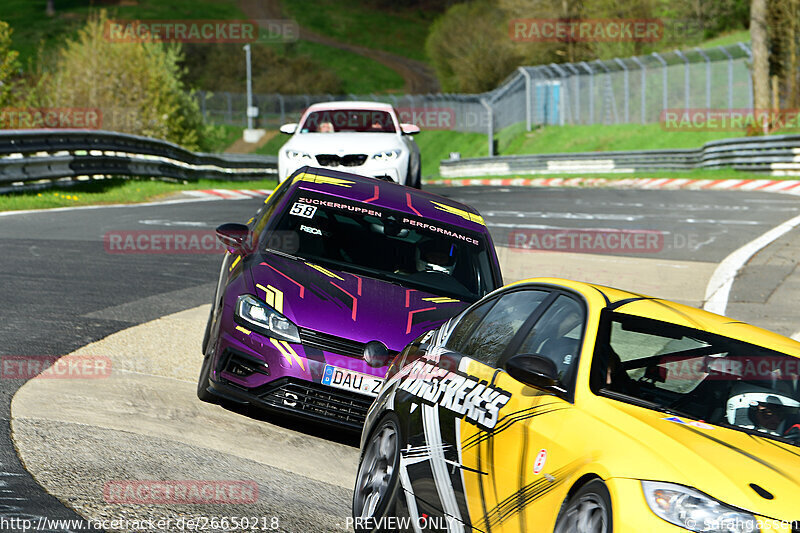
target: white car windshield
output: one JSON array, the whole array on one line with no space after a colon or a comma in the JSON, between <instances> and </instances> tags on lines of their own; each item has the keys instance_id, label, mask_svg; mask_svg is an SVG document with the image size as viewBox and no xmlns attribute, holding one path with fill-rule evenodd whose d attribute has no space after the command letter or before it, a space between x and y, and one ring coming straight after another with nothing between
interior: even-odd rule
<instances>
[{"instance_id":1,"label":"white car windshield","mask_svg":"<svg viewBox=\"0 0 800 533\"><path fill-rule=\"evenodd\" d=\"M387 111L368 109L336 109L315 111L308 114L300 129L300 133L324 133L347 132L393 133L397 131L391 114Z\"/></svg>"}]
</instances>

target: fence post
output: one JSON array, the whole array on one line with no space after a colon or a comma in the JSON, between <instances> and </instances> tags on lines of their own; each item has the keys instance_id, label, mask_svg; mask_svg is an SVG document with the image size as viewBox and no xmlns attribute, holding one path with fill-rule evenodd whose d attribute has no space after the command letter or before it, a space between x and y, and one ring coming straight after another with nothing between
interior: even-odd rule
<instances>
[{"instance_id":1,"label":"fence post","mask_svg":"<svg viewBox=\"0 0 800 533\"><path fill-rule=\"evenodd\" d=\"M661 63L662 67L662 112L668 108L668 99L667 64L663 57L656 52L652 52L652 55Z\"/></svg>"},{"instance_id":2,"label":"fence post","mask_svg":"<svg viewBox=\"0 0 800 533\"><path fill-rule=\"evenodd\" d=\"M280 123L283 124L285 123L285 110L284 99L282 95L281 94L277 94L277 96L279 101L280 111Z\"/></svg>"},{"instance_id":3,"label":"fence post","mask_svg":"<svg viewBox=\"0 0 800 533\"><path fill-rule=\"evenodd\" d=\"M232 96L230 92L226 92L227 100L227 113L228 119L227 121L229 124L232 123Z\"/></svg>"},{"instance_id":4,"label":"fence post","mask_svg":"<svg viewBox=\"0 0 800 533\"><path fill-rule=\"evenodd\" d=\"M646 67L641 61L638 57L634 56L631 59L639 66L641 74L641 123L644 124L646 123Z\"/></svg>"},{"instance_id":5,"label":"fence post","mask_svg":"<svg viewBox=\"0 0 800 533\"><path fill-rule=\"evenodd\" d=\"M487 126L488 146L488 157L494 157L494 145L493 132L493 113L492 109L491 104L487 102L484 98L480 98L480 103L483 105L487 112L487 118L488 122Z\"/></svg>"},{"instance_id":6,"label":"fence post","mask_svg":"<svg viewBox=\"0 0 800 533\"><path fill-rule=\"evenodd\" d=\"M606 118L608 115L609 110L606 106L610 107L610 110L614 117L615 124L619 122L616 110L616 104L611 85L610 73L610 69L606 66L604 61L600 60L594 62L599 64L605 72L605 82L603 92L603 104L605 112L605 115L603 119L603 123L607 123Z\"/></svg>"},{"instance_id":7,"label":"fence post","mask_svg":"<svg viewBox=\"0 0 800 533\"><path fill-rule=\"evenodd\" d=\"M573 90L575 94L574 101L575 111L573 117L573 124L580 124L580 98L579 75L579 70L571 63L567 63L563 65L569 69L572 75L573 83Z\"/></svg>"},{"instance_id":8,"label":"fence post","mask_svg":"<svg viewBox=\"0 0 800 533\"><path fill-rule=\"evenodd\" d=\"M748 69L750 79L750 83L748 84L749 90L749 108L753 110L754 104L753 82L752 75L752 70ZM739 42L736 44L743 50L744 50L748 57L748 59L752 61L752 53L745 43Z\"/></svg>"},{"instance_id":9,"label":"fence post","mask_svg":"<svg viewBox=\"0 0 800 533\"><path fill-rule=\"evenodd\" d=\"M532 131L532 125L531 114L532 110L531 93L531 79L530 75L524 67L518 67L518 71L524 76L525 80L526 106L526 131Z\"/></svg>"},{"instance_id":10,"label":"fence post","mask_svg":"<svg viewBox=\"0 0 800 533\"><path fill-rule=\"evenodd\" d=\"M567 94L566 87L566 80L567 72L560 66L552 62L549 66L559 74L559 125L565 125L565 111L567 111L569 102L565 95Z\"/></svg>"},{"instance_id":11,"label":"fence post","mask_svg":"<svg viewBox=\"0 0 800 533\"><path fill-rule=\"evenodd\" d=\"M687 110L691 107L690 104L690 84L689 61L683 53L676 49L675 54L684 61L684 78L685 100L685 107Z\"/></svg>"},{"instance_id":12,"label":"fence post","mask_svg":"<svg viewBox=\"0 0 800 533\"><path fill-rule=\"evenodd\" d=\"M701 49L697 46L695 49L703 58L705 62L706 68L706 108L709 109L711 108L711 64L709 56Z\"/></svg>"},{"instance_id":13,"label":"fence post","mask_svg":"<svg viewBox=\"0 0 800 533\"><path fill-rule=\"evenodd\" d=\"M726 56L728 60L728 110L733 109L733 57L727 50L724 46L719 46L718 49L722 51Z\"/></svg>"},{"instance_id":14,"label":"fence post","mask_svg":"<svg viewBox=\"0 0 800 533\"><path fill-rule=\"evenodd\" d=\"M624 120L626 124L630 122L629 105L630 94L629 81L629 70L623 61L619 58L614 58L614 61L623 69L624 75Z\"/></svg>"},{"instance_id":15,"label":"fence post","mask_svg":"<svg viewBox=\"0 0 800 533\"><path fill-rule=\"evenodd\" d=\"M592 69L587 62L584 61L579 64L586 69L589 74L590 78L589 106L589 111L590 119L589 124L594 124L594 73Z\"/></svg>"}]
</instances>

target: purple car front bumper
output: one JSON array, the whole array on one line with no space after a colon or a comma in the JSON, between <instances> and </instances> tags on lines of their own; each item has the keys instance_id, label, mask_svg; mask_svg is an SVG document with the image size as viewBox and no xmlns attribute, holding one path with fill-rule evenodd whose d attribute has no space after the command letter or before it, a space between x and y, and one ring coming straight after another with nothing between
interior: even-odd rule
<instances>
[{"instance_id":1,"label":"purple car front bumper","mask_svg":"<svg viewBox=\"0 0 800 533\"><path fill-rule=\"evenodd\" d=\"M219 396L235 402L250 404L265 409L281 411L356 430L361 429L368 409L376 395L388 367L372 368L363 359L363 346L354 341L300 328L300 344L276 340L231 323L229 328L221 327L209 380L209 390Z\"/></svg>"}]
</instances>

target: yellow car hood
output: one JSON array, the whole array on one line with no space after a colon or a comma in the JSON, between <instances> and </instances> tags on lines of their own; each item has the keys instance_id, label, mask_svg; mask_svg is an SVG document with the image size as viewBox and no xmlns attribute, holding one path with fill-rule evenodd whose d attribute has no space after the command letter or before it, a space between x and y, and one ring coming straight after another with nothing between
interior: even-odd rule
<instances>
[{"instance_id":1,"label":"yellow car hood","mask_svg":"<svg viewBox=\"0 0 800 533\"><path fill-rule=\"evenodd\" d=\"M589 442L594 449L590 454L606 465L610 476L670 482L693 487L725 503L769 518L781 520L800 520L800 447L730 429L697 423L688 418L678 417L610 399L598 397L587 414L594 419L590 425L600 425L598 433L590 433L604 438L593 437ZM775 496L771 501L760 496L749 484L756 484Z\"/></svg>"}]
</instances>

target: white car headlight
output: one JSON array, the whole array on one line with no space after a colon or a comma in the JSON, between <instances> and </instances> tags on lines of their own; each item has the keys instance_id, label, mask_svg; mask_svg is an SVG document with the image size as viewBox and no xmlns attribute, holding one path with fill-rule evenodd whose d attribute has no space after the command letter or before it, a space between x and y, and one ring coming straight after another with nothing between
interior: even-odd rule
<instances>
[{"instance_id":1,"label":"white car headlight","mask_svg":"<svg viewBox=\"0 0 800 533\"><path fill-rule=\"evenodd\" d=\"M393 161L399 157L401 153L401 150L389 150L387 151L383 151L372 155L372 159L381 162L389 162Z\"/></svg>"},{"instance_id":2,"label":"white car headlight","mask_svg":"<svg viewBox=\"0 0 800 533\"><path fill-rule=\"evenodd\" d=\"M307 153L295 150L286 150L285 153L288 158L293 161L300 161L307 160L311 161L312 157Z\"/></svg>"},{"instance_id":3,"label":"white car headlight","mask_svg":"<svg viewBox=\"0 0 800 533\"><path fill-rule=\"evenodd\" d=\"M757 531L757 522L755 517L751 514L726 505L694 489L680 485L668 483L648 481L641 481L646 500L652 511L658 516L664 520L685 529L696 532L719 533L749 533Z\"/></svg>"},{"instance_id":4,"label":"white car headlight","mask_svg":"<svg viewBox=\"0 0 800 533\"><path fill-rule=\"evenodd\" d=\"M246 294L238 297L235 312L235 321L264 335L289 342L300 343L299 333L296 325L283 315L252 295Z\"/></svg>"}]
</instances>

